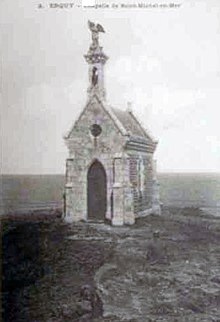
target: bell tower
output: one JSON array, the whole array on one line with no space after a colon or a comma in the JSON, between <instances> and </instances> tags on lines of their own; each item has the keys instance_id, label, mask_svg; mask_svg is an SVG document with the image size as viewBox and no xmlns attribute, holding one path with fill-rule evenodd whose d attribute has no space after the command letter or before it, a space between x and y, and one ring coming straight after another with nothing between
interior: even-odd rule
<instances>
[{"instance_id":1,"label":"bell tower","mask_svg":"<svg viewBox=\"0 0 220 322\"><path fill-rule=\"evenodd\" d=\"M91 32L92 38L92 42L86 55L84 55L86 61L89 65L89 86L87 91L89 96L93 95L95 93L100 97L98 98L105 100L106 96L105 88L104 83L104 66L108 58L104 53L101 46L99 44L99 34L100 32L104 33L105 32L103 28L100 24L96 24L92 22L88 21L88 25Z\"/></svg>"}]
</instances>

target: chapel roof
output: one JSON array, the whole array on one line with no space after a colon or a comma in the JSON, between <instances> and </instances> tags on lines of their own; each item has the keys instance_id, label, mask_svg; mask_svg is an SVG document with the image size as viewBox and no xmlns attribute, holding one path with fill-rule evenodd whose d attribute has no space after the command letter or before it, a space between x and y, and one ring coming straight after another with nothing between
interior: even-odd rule
<instances>
[{"instance_id":1,"label":"chapel roof","mask_svg":"<svg viewBox=\"0 0 220 322\"><path fill-rule=\"evenodd\" d=\"M130 135L131 136L138 138L143 138L145 139L154 141L150 134L148 133L147 132L142 126L134 115L132 111L128 110L121 110L117 108L111 108L113 112L125 129Z\"/></svg>"},{"instance_id":2,"label":"chapel roof","mask_svg":"<svg viewBox=\"0 0 220 322\"><path fill-rule=\"evenodd\" d=\"M142 125L137 118L130 109L124 110L112 107L102 101L97 94L93 94L88 101L85 107L78 116L74 122L74 123L70 130L64 137L66 139L70 138L70 136L75 126L78 122L85 111L88 107L92 100L96 98L97 100L112 119L118 129L120 130L121 134L129 137L128 141L146 144L144 143L156 144L157 142L153 137Z\"/></svg>"}]
</instances>

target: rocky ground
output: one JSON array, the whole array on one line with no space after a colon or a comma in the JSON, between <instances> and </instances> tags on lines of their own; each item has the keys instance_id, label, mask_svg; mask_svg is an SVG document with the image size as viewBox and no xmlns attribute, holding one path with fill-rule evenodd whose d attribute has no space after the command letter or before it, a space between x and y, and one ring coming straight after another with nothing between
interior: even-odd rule
<instances>
[{"instance_id":1,"label":"rocky ground","mask_svg":"<svg viewBox=\"0 0 220 322\"><path fill-rule=\"evenodd\" d=\"M152 215L138 220L134 226L114 227L101 223L80 223L69 226L62 223L58 216L50 216L43 220L41 216L26 217L19 220L5 218L2 222L3 260L3 321L46 321L50 322L73 321L99 322L104 321L148 322L159 321L208 321L220 321L220 219L207 215L197 208L164 208L162 216Z\"/></svg>"}]
</instances>

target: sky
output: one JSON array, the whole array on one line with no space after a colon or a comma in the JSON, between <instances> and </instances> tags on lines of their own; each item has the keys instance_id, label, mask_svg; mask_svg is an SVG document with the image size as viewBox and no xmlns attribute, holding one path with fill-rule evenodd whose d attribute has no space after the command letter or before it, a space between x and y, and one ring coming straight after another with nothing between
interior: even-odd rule
<instances>
[{"instance_id":1,"label":"sky","mask_svg":"<svg viewBox=\"0 0 220 322\"><path fill-rule=\"evenodd\" d=\"M65 173L65 160L68 154L63 138L86 103L88 82L88 66L83 56L89 48L91 37L87 24L88 20L101 23L106 32L100 35L100 42L109 59L105 67L105 83L108 103L112 106L123 109L131 102L133 111L143 124L159 141L155 155L159 172L220 172L220 4L219 0L195 0L175 1L181 6L174 8L157 8L133 9L111 8L87 9L77 6L76 0L65 3L73 4L71 8L49 8L49 3L58 4L63 2L24 0L0 0L0 24L1 86L0 90L1 122L1 172L8 174L46 174ZM171 3L163 0L159 2L138 1L149 4ZM137 0L129 0L131 4L138 4ZM116 3L129 3L127 0ZM111 4L103 1L99 4Z\"/></svg>"}]
</instances>

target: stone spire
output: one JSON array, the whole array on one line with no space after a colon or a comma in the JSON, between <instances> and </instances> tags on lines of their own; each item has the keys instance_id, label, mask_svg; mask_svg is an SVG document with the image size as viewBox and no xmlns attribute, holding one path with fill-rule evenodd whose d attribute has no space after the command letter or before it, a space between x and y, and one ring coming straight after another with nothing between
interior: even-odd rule
<instances>
[{"instance_id":1,"label":"stone spire","mask_svg":"<svg viewBox=\"0 0 220 322\"><path fill-rule=\"evenodd\" d=\"M86 55L84 55L86 61L89 65L89 83L88 92L89 96L90 96L95 93L99 96L100 99L104 99L105 101L106 92L105 94L104 79L104 66L108 58L104 53L102 50L102 48L99 44L99 33L101 32L105 32L103 28L100 24L96 24L89 21L88 22L89 28L91 32L92 38L92 42Z\"/></svg>"}]
</instances>

